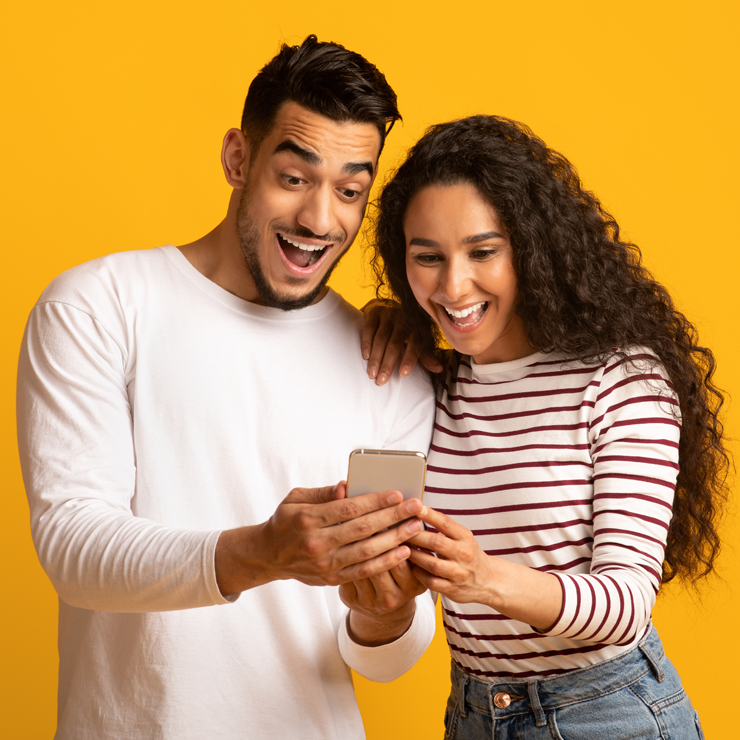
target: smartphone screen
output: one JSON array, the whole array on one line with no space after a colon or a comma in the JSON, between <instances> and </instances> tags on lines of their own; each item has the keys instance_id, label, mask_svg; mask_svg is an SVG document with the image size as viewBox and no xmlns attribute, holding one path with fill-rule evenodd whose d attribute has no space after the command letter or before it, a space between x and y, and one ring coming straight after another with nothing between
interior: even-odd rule
<instances>
[{"instance_id":1,"label":"smartphone screen","mask_svg":"<svg viewBox=\"0 0 740 740\"><path fill-rule=\"evenodd\" d=\"M347 483L348 496L392 490L399 490L405 498L422 498L426 471L426 456L421 452L385 450L359 449L350 453Z\"/></svg>"}]
</instances>

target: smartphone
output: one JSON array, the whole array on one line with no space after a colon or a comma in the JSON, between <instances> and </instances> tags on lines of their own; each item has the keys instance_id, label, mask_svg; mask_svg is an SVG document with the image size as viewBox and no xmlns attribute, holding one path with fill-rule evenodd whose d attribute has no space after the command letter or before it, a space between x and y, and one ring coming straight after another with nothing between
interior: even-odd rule
<instances>
[{"instance_id":1,"label":"smartphone","mask_svg":"<svg viewBox=\"0 0 740 740\"><path fill-rule=\"evenodd\" d=\"M422 452L364 449L357 449L350 453L347 481L347 496L352 496L398 489L403 495L404 499L415 498L422 499L426 470L426 456Z\"/></svg>"}]
</instances>

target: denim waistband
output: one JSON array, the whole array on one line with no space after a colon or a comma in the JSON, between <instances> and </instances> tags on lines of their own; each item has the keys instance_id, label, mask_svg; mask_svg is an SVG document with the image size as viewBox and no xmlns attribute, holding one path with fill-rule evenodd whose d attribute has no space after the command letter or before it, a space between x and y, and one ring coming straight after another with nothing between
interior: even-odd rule
<instances>
[{"instance_id":1,"label":"denim waistband","mask_svg":"<svg viewBox=\"0 0 740 740\"><path fill-rule=\"evenodd\" d=\"M664 650L658 634L651 626L647 635L633 648L616 658L554 677L521 681L511 680L487 682L467 673L454 663L452 667L452 684L457 696L460 713L465 717L467 705L499 718L508 717L523 713L534 712L537 726L546 724L545 710L579 702L609 693L632 683L651 671L660 682L665 675L661 666Z\"/></svg>"}]
</instances>

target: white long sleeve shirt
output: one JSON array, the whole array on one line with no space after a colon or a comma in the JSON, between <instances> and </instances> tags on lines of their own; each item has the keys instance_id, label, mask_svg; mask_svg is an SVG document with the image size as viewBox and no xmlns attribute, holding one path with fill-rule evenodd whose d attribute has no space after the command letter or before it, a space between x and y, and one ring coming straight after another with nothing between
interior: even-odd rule
<instances>
[{"instance_id":1,"label":"white long sleeve shirt","mask_svg":"<svg viewBox=\"0 0 740 740\"><path fill-rule=\"evenodd\" d=\"M274 582L245 592L231 603L220 595L215 579L214 550L221 530L266 521L293 487L327 486L345 477L349 452L361 446L427 450L431 434L434 399L422 373L380 388L368 380L359 350L360 314L332 291L318 303L300 311L286 312L244 302L202 276L174 246L110 255L70 270L50 284L31 313L20 355L18 396L19 444L35 542L41 563L60 595L59 740L251 738L362 738L364 734L347 666L336 639L347 611L334 588L312 588L293 581ZM426 647L435 629L428 596L420 597L414 629L395 644L374 651L345 649L345 658L359 671L386 680L408 668Z\"/></svg>"}]
</instances>

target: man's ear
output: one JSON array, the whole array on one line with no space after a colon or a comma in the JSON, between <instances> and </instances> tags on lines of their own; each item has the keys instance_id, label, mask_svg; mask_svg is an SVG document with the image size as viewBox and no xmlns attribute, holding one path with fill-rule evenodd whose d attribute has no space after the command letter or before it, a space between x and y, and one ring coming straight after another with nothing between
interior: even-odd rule
<instances>
[{"instance_id":1,"label":"man's ear","mask_svg":"<svg viewBox=\"0 0 740 740\"><path fill-rule=\"evenodd\" d=\"M247 182L247 173L249 168L250 152L250 146L249 141L242 131L236 128L231 128L226 133L223 141L221 159L225 177L230 186L237 189L243 189Z\"/></svg>"}]
</instances>

